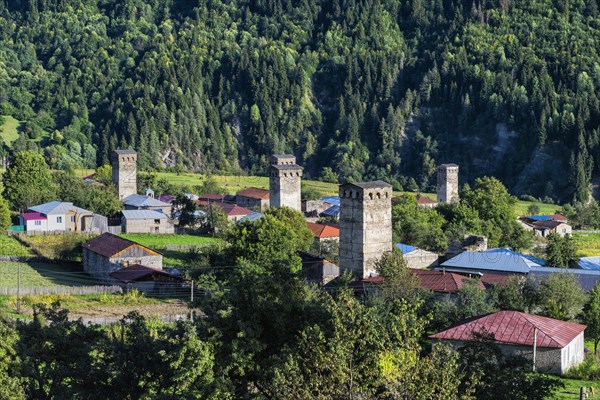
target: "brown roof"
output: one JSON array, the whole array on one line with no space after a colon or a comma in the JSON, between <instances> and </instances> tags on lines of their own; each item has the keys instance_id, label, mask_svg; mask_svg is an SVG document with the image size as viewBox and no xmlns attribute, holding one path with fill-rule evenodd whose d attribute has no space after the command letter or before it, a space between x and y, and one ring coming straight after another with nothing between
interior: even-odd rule
<instances>
[{"instance_id":1,"label":"brown roof","mask_svg":"<svg viewBox=\"0 0 600 400\"><path fill-rule=\"evenodd\" d=\"M117 236L107 232L86 242L82 247L96 253L109 258L133 246L139 246L157 255L161 254L157 252L130 240Z\"/></svg>"},{"instance_id":2,"label":"brown roof","mask_svg":"<svg viewBox=\"0 0 600 400\"><path fill-rule=\"evenodd\" d=\"M340 231L339 226L332 224L323 224L313 223L307 222L307 227L312 231L315 238L323 238L340 237Z\"/></svg>"},{"instance_id":3,"label":"brown roof","mask_svg":"<svg viewBox=\"0 0 600 400\"><path fill-rule=\"evenodd\" d=\"M437 204L437 202L427 197L423 196L419 194L419 195L416 196L417 203L423 205L428 205Z\"/></svg>"},{"instance_id":4,"label":"brown roof","mask_svg":"<svg viewBox=\"0 0 600 400\"><path fill-rule=\"evenodd\" d=\"M416 275L419 279L421 287L439 293L455 293L464 286L465 283L471 280L469 277L463 275L441 271L434 270L410 269L410 271ZM481 289L485 289L484 285L481 281L477 281L477 286Z\"/></svg>"},{"instance_id":5,"label":"brown roof","mask_svg":"<svg viewBox=\"0 0 600 400\"><path fill-rule=\"evenodd\" d=\"M217 202L215 203L211 203L212 205L217 206L222 209L223 212L229 216L233 216L240 215L244 216L250 214L252 211L246 208L236 205L238 204L222 203Z\"/></svg>"},{"instance_id":6,"label":"brown roof","mask_svg":"<svg viewBox=\"0 0 600 400\"><path fill-rule=\"evenodd\" d=\"M550 220L543 220L541 221L535 221L530 224L534 226L535 227L541 229L553 229L560 225L564 223L565 222Z\"/></svg>"},{"instance_id":7,"label":"brown roof","mask_svg":"<svg viewBox=\"0 0 600 400\"><path fill-rule=\"evenodd\" d=\"M259 188L251 187L250 187L237 192L236 196L241 196L251 198L265 200L270 198L270 194L269 190Z\"/></svg>"},{"instance_id":8,"label":"brown roof","mask_svg":"<svg viewBox=\"0 0 600 400\"><path fill-rule=\"evenodd\" d=\"M112 278L119 280L124 283L127 283L142 280L148 280L143 278L148 278L149 276L162 277L167 277L179 280L182 279L162 270L157 269L145 266L138 264L134 264L127 267L120 269L109 274Z\"/></svg>"},{"instance_id":9,"label":"brown roof","mask_svg":"<svg viewBox=\"0 0 600 400\"><path fill-rule=\"evenodd\" d=\"M553 220L563 222L565 223L569 220L566 217L560 214L556 213L557 214L553 214L549 216L552 217Z\"/></svg>"},{"instance_id":10,"label":"brown roof","mask_svg":"<svg viewBox=\"0 0 600 400\"><path fill-rule=\"evenodd\" d=\"M202 200L211 201L213 200L222 201L224 197L222 194L218 194L206 193L207 194L200 195L198 196L198 200Z\"/></svg>"},{"instance_id":11,"label":"brown roof","mask_svg":"<svg viewBox=\"0 0 600 400\"><path fill-rule=\"evenodd\" d=\"M451 340L470 341L474 340L474 333L485 333L493 334L497 343L529 346L533 346L535 335L537 347L556 348L564 348L574 339L586 329L585 325L557 320L545 317L514 311L502 311L465 321L453 327L430 336L430 338Z\"/></svg>"}]
</instances>

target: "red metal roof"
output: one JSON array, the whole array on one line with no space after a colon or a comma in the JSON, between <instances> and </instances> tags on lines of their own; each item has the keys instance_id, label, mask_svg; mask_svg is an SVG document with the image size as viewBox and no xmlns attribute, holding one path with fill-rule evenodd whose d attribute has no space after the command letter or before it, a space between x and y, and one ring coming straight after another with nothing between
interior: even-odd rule
<instances>
[{"instance_id":1,"label":"red metal roof","mask_svg":"<svg viewBox=\"0 0 600 400\"><path fill-rule=\"evenodd\" d=\"M339 237L340 233L339 226L331 224L323 224L313 223L307 222L307 226L313 233L316 238L326 238Z\"/></svg>"},{"instance_id":2,"label":"red metal roof","mask_svg":"<svg viewBox=\"0 0 600 400\"><path fill-rule=\"evenodd\" d=\"M198 196L198 200L211 201L222 201L224 197L224 196L220 194L216 194L209 193L205 194Z\"/></svg>"},{"instance_id":3,"label":"red metal roof","mask_svg":"<svg viewBox=\"0 0 600 400\"><path fill-rule=\"evenodd\" d=\"M465 283L471 280L469 277L463 275L441 271L434 270L410 269L410 271L416 275L419 279L421 287L439 293L455 293L464 286ZM486 289L482 282L478 280L475 285L481 289Z\"/></svg>"},{"instance_id":4,"label":"red metal roof","mask_svg":"<svg viewBox=\"0 0 600 400\"><path fill-rule=\"evenodd\" d=\"M250 214L252 211L243 207L239 206L237 204L221 203L217 203L219 202L215 203L211 203L212 205L217 206L221 208L223 212L229 216L240 216L238 215L244 216Z\"/></svg>"},{"instance_id":5,"label":"red metal roof","mask_svg":"<svg viewBox=\"0 0 600 400\"><path fill-rule=\"evenodd\" d=\"M417 203L423 205L428 205L437 204L437 202L431 199L426 197L419 194L419 195L416 196Z\"/></svg>"},{"instance_id":6,"label":"red metal roof","mask_svg":"<svg viewBox=\"0 0 600 400\"><path fill-rule=\"evenodd\" d=\"M28 221L35 220L47 220L47 217L42 214L38 212L27 212L29 213L25 213L21 214L21 216L24 220Z\"/></svg>"},{"instance_id":7,"label":"red metal roof","mask_svg":"<svg viewBox=\"0 0 600 400\"><path fill-rule=\"evenodd\" d=\"M566 223L568 220L566 217L560 214L556 213L557 214L553 214L549 216L552 217L553 220Z\"/></svg>"},{"instance_id":8,"label":"red metal roof","mask_svg":"<svg viewBox=\"0 0 600 400\"><path fill-rule=\"evenodd\" d=\"M137 245L156 255L161 255L157 252L130 240L106 232L101 235L90 240L81 246L100 255L110 258L132 246Z\"/></svg>"},{"instance_id":9,"label":"red metal roof","mask_svg":"<svg viewBox=\"0 0 600 400\"><path fill-rule=\"evenodd\" d=\"M535 227L541 229L554 229L558 226L564 223L564 222L552 220L545 221L543 220L541 221L535 221L530 224L534 226Z\"/></svg>"},{"instance_id":10,"label":"red metal roof","mask_svg":"<svg viewBox=\"0 0 600 400\"><path fill-rule=\"evenodd\" d=\"M241 196L251 198L265 200L270 198L270 194L269 190L259 188L251 187L250 187L237 192L236 196Z\"/></svg>"},{"instance_id":11,"label":"red metal roof","mask_svg":"<svg viewBox=\"0 0 600 400\"><path fill-rule=\"evenodd\" d=\"M430 336L429 338L450 340L473 341L473 332L494 334L496 342L502 344L533 346L535 333L537 328L537 347L563 348L585 330L585 325L557 320L545 317L514 311L501 311L492 314L465 321L453 327Z\"/></svg>"},{"instance_id":12,"label":"red metal roof","mask_svg":"<svg viewBox=\"0 0 600 400\"><path fill-rule=\"evenodd\" d=\"M481 281L484 285L489 286L497 284L501 285L505 285L509 280L512 276L521 276L523 275L507 274L500 274L488 273L484 273L481 277Z\"/></svg>"}]
</instances>

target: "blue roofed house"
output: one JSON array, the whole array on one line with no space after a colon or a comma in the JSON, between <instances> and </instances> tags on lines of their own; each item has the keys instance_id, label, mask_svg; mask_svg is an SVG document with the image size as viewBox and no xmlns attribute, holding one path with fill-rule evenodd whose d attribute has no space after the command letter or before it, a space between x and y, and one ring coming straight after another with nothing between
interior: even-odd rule
<instances>
[{"instance_id":1,"label":"blue roofed house","mask_svg":"<svg viewBox=\"0 0 600 400\"><path fill-rule=\"evenodd\" d=\"M306 217L317 217L330 207L335 205L339 206L340 201L339 196L324 196L319 199L313 200L302 200L302 210Z\"/></svg>"},{"instance_id":2,"label":"blue roofed house","mask_svg":"<svg viewBox=\"0 0 600 400\"><path fill-rule=\"evenodd\" d=\"M126 197L121 200L124 205L125 210L155 210L162 211L166 215L171 215L171 204L162 201L155 198L151 196L135 194L133 194Z\"/></svg>"},{"instance_id":3,"label":"blue roofed house","mask_svg":"<svg viewBox=\"0 0 600 400\"><path fill-rule=\"evenodd\" d=\"M401 251L405 260L407 264L408 268L427 268L437 266L439 257L438 254L413 246L405 244L399 243L395 247Z\"/></svg>"},{"instance_id":4,"label":"blue roofed house","mask_svg":"<svg viewBox=\"0 0 600 400\"><path fill-rule=\"evenodd\" d=\"M546 264L544 260L531 256L523 254L504 248L497 248L484 251L466 251L459 254L442 263L438 269L442 269L452 272L459 272L477 274L481 274L489 272L513 274L528 274L532 267L542 267Z\"/></svg>"},{"instance_id":5,"label":"blue roofed house","mask_svg":"<svg viewBox=\"0 0 600 400\"><path fill-rule=\"evenodd\" d=\"M567 223L567 219L563 216L559 214L555 214L551 215L538 215L522 217L517 220L525 230L533 231L536 236L546 237L551 233L556 233L561 236L572 233L572 227Z\"/></svg>"},{"instance_id":6,"label":"blue roofed house","mask_svg":"<svg viewBox=\"0 0 600 400\"><path fill-rule=\"evenodd\" d=\"M335 219L339 219L340 211L340 206L338 205L333 205L327 209L320 214L321 217L329 217Z\"/></svg>"}]
</instances>

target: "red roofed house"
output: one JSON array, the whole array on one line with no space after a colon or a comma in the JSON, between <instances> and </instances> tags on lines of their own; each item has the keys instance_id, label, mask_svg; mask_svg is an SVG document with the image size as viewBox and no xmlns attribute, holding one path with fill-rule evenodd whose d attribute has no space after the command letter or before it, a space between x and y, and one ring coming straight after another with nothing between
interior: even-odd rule
<instances>
[{"instance_id":1,"label":"red roofed house","mask_svg":"<svg viewBox=\"0 0 600 400\"><path fill-rule=\"evenodd\" d=\"M503 353L509 356L521 356L533 361L535 352L535 370L542 372L563 374L570 368L578 365L584 360L584 335L585 325L557 320L545 317L514 311L501 311L492 314L467 320L448 329L430 336L430 338L446 342L458 347L469 341L475 341L474 333L482 333L493 334L496 342Z\"/></svg>"},{"instance_id":2,"label":"red roofed house","mask_svg":"<svg viewBox=\"0 0 600 400\"><path fill-rule=\"evenodd\" d=\"M246 208L240 206L236 204L224 203L212 203L211 206L215 206L220 208L227 216L228 220L235 222L240 221L244 217L253 212Z\"/></svg>"},{"instance_id":3,"label":"red roofed house","mask_svg":"<svg viewBox=\"0 0 600 400\"><path fill-rule=\"evenodd\" d=\"M269 190L259 188L251 187L252 188L247 188L237 192L236 197L236 202L238 205L252 209L256 211L263 211L269 208L270 204L270 194Z\"/></svg>"},{"instance_id":4,"label":"red roofed house","mask_svg":"<svg viewBox=\"0 0 600 400\"><path fill-rule=\"evenodd\" d=\"M339 225L335 224L324 224L307 222L307 226L312 232L314 236L315 244L318 245L322 244L325 242L330 242L332 241L339 242L340 230Z\"/></svg>"},{"instance_id":5,"label":"red roofed house","mask_svg":"<svg viewBox=\"0 0 600 400\"><path fill-rule=\"evenodd\" d=\"M426 197L419 194L416 196L417 204L420 206L425 207L434 208L436 207L438 203L436 201Z\"/></svg>"},{"instance_id":6,"label":"red roofed house","mask_svg":"<svg viewBox=\"0 0 600 400\"><path fill-rule=\"evenodd\" d=\"M105 233L90 240L82 245L83 251L83 268L85 272L97 278L104 279L110 279L110 274L125 267L132 265L140 264L158 270L162 270L162 255L154 250L137 243L109 233Z\"/></svg>"},{"instance_id":7,"label":"red roofed house","mask_svg":"<svg viewBox=\"0 0 600 400\"><path fill-rule=\"evenodd\" d=\"M430 290L436 293L454 294L466 284L466 283L471 282L475 283L478 288L485 290L486 288L480 280L475 280L463 275L441 271L421 269L411 269L409 270L419 278L420 285L422 288Z\"/></svg>"}]
</instances>

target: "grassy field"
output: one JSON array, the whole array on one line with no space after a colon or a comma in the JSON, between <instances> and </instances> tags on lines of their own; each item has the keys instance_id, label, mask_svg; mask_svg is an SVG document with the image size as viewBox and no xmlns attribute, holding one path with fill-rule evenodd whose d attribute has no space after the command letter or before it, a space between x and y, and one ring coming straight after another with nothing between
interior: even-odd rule
<instances>
[{"instance_id":1,"label":"grassy field","mask_svg":"<svg viewBox=\"0 0 600 400\"><path fill-rule=\"evenodd\" d=\"M587 388L588 393L590 393L589 387L594 387L595 391L595 395L593 396L590 394L588 399L592 400L596 399L600 399L600 382L596 381L589 381L561 378L561 381L565 384L565 388L558 391L557 392L554 398L560 400L572 400L579 399L579 392L581 387L584 386Z\"/></svg>"},{"instance_id":2,"label":"grassy field","mask_svg":"<svg viewBox=\"0 0 600 400\"><path fill-rule=\"evenodd\" d=\"M19 134L18 132L18 128L21 123L22 122L17 120L11 116L2 116L4 123L0 127L0 138L4 144L9 145L18 138Z\"/></svg>"},{"instance_id":3,"label":"grassy field","mask_svg":"<svg viewBox=\"0 0 600 400\"><path fill-rule=\"evenodd\" d=\"M121 237L134 241L148 247L155 248L163 248L168 245L196 245L200 246L221 243L221 239L208 236L188 235L180 234L182 235L172 235L138 234L120 234Z\"/></svg>"},{"instance_id":4,"label":"grassy field","mask_svg":"<svg viewBox=\"0 0 600 400\"><path fill-rule=\"evenodd\" d=\"M30 256L34 255L30 248L24 245L12 236L6 235L0 235L0 255L7 256Z\"/></svg>"},{"instance_id":5,"label":"grassy field","mask_svg":"<svg viewBox=\"0 0 600 400\"><path fill-rule=\"evenodd\" d=\"M0 265L0 286L17 287L17 282L18 266L20 263L21 269L21 286L26 287L42 287L65 286L73 286L94 285L98 283L93 278L86 274L80 271L75 271L70 267L58 264L42 263L24 263L2 262Z\"/></svg>"},{"instance_id":6,"label":"grassy field","mask_svg":"<svg viewBox=\"0 0 600 400\"><path fill-rule=\"evenodd\" d=\"M539 215L546 215L553 214L560 210L561 206L554 204L548 204L540 202L535 202L525 201L519 200L516 205L515 209L517 216L527 216L530 214L526 211L531 205L535 205L539 207L540 210Z\"/></svg>"},{"instance_id":7,"label":"grassy field","mask_svg":"<svg viewBox=\"0 0 600 400\"><path fill-rule=\"evenodd\" d=\"M584 233L574 232L573 236L577 244L578 255L583 257L588 256L600 256L600 233Z\"/></svg>"}]
</instances>

